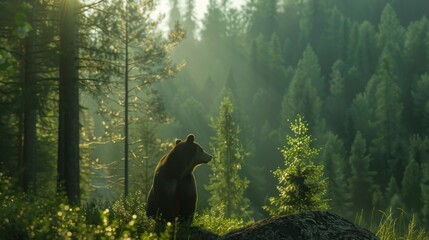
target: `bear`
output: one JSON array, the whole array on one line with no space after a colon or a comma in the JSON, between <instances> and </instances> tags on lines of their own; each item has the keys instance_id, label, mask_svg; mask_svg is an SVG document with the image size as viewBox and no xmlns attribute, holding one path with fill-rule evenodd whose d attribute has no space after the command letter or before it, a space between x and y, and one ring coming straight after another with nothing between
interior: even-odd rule
<instances>
[{"instance_id":1,"label":"bear","mask_svg":"<svg viewBox=\"0 0 429 240\"><path fill-rule=\"evenodd\" d=\"M155 219L157 223L165 225L166 222L175 223L176 217L181 225L183 223L191 225L196 208L197 198L196 184L193 172L198 165L207 163L211 161L212 156L204 151L200 145L194 142L195 138L194 134L189 134L185 141L177 140L175 146L166 154L160 159L154 172L153 183L148 195L146 210L146 215Z\"/></svg>"}]
</instances>

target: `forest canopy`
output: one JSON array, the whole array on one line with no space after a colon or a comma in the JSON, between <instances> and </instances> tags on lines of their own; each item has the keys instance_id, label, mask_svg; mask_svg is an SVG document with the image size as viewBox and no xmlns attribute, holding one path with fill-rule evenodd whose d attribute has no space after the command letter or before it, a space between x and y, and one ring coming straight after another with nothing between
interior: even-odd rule
<instances>
[{"instance_id":1,"label":"forest canopy","mask_svg":"<svg viewBox=\"0 0 429 240\"><path fill-rule=\"evenodd\" d=\"M0 0L0 153L0 174L10 180L10 190L37 198L62 194L73 207L93 201L113 201L139 192L141 201L145 202L158 160L173 146L176 139L194 132L203 148L217 151L213 155L223 159L198 168L195 172L199 196L198 213L215 209L227 215L248 220L268 217L271 211L266 210L271 198L279 194L274 173L284 166L283 151L291 134L290 125L299 114L306 121L312 141L307 149L318 149L318 154L311 159L326 181L323 199L327 199L330 210L352 220L360 212L402 210L422 226L429 226L429 38L428 1L414 0L325 0L249 0L240 8L232 7L231 0L210 0L203 19L196 18L196 0L173 0L164 18L156 14L157 1L22 0L17 1ZM223 115L226 111L231 118L233 138L226 145L220 128L225 128ZM225 202L228 197L216 195L218 185L225 192L239 193L232 202ZM234 174L231 185L216 176ZM168 30L162 27L163 20L168 22Z\"/></svg>"}]
</instances>

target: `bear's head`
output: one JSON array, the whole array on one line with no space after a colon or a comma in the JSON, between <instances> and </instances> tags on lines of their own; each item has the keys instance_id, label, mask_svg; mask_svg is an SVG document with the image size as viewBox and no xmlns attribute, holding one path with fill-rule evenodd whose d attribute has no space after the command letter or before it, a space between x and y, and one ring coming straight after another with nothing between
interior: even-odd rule
<instances>
[{"instance_id":1,"label":"bear's head","mask_svg":"<svg viewBox=\"0 0 429 240\"><path fill-rule=\"evenodd\" d=\"M187 154L188 161L192 161L192 164L190 164L192 169L201 164L210 162L212 158L212 156L203 150L203 149L199 144L195 142L195 137L193 134L189 134L186 140L184 141L180 140L180 139L176 140L176 144L175 148L183 152L187 153L186 156Z\"/></svg>"}]
</instances>

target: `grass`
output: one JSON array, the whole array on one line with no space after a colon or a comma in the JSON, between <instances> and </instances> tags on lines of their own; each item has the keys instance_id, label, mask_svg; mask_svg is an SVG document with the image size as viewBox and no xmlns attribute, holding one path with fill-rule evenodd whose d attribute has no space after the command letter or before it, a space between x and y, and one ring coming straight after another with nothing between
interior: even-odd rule
<instances>
[{"instance_id":1,"label":"grass","mask_svg":"<svg viewBox=\"0 0 429 240\"><path fill-rule=\"evenodd\" d=\"M428 230L418 226L415 216L413 214L410 218L403 210L398 210L395 212L391 210L387 212L379 211L378 212L372 211L370 219L370 223L368 225L364 223L364 213L362 212L356 216L355 223L358 225L368 229L379 237L380 240L429 240L429 234ZM374 220L378 218L378 221Z\"/></svg>"}]
</instances>

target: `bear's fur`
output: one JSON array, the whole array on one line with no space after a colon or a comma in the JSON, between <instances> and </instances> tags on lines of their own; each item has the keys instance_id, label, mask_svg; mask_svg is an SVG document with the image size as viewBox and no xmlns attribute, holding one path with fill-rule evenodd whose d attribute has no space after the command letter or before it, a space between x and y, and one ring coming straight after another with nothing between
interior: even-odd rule
<instances>
[{"instance_id":1,"label":"bear's fur","mask_svg":"<svg viewBox=\"0 0 429 240\"><path fill-rule=\"evenodd\" d=\"M169 222L174 223L177 217L181 223L182 222L192 223L196 207L197 195L196 186L193 171L197 165L209 162L213 157L206 153L199 144L194 142L195 136L190 134L185 141L177 140L175 147L160 159L154 173L153 183L148 196L146 212L148 216L163 220L164 223Z\"/></svg>"}]
</instances>

